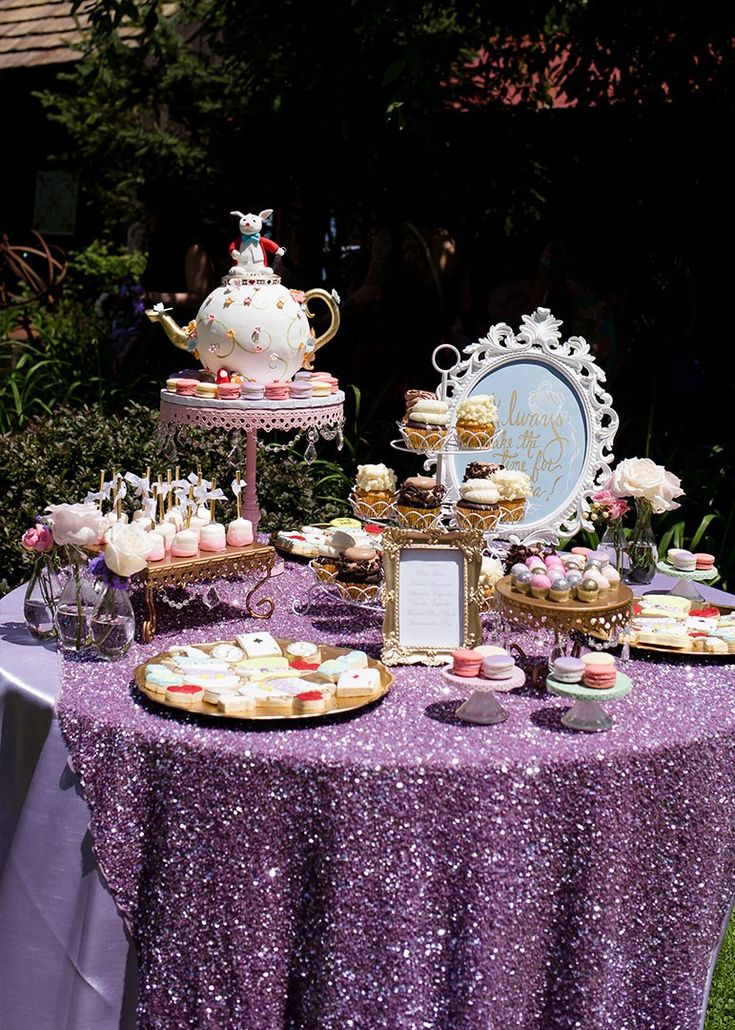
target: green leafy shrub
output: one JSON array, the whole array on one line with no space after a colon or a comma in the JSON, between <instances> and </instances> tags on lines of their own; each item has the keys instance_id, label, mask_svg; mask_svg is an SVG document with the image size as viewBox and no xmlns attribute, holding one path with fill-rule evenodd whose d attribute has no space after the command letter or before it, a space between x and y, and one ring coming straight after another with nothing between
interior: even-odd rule
<instances>
[{"instance_id":1,"label":"green leafy shrub","mask_svg":"<svg viewBox=\"0 0 735 1030\"><path fill-rule=\"evenodd\" d=\"M0 434L20 429L34 416L50 412L60 404L100 404L109 410L122 407L133 388L141 396L153 396L152 385L140 380L123 382L115 373L115 342L128 333L135 334L144 318L141 310L136 310L137 294L131 293L142 272L146 256L115 249L104 241L96 241L84 249L70 255L68 271L61 297L53 304L30 303L0 311L0 366L4 371L0 384ZM11 330L20 323L32 327L32 339L19 341L8 337Z\"/></svg>"},{"instance_id":2,"label":"green leafy shrub","mask_svg":"<svg viewBox=\"0 0 735 1030\"><path fill-rule=\"evenodd\" d=\"M97 490L100 469L131 471L142 474L149 465L154 476L178 463L156 438L159 413L132 402L121 414L107 414L98 406L76 408L62 407L50 415L33 417L24 431L3 435L0 459L0 495L3 499L5 516L0 526L0 583L7 589L27 579L32 558L20 549L20 536L47 504L80 501L89 490ZM259 529L268 530L301 524L305 521L326 520L345 513L346 477L338 463L321 459L309 465L294 450L272 453L260 446L258 454L258 490L262 518ZM196 469L198 462L207 478L215 477L227 492L235 473L223 436L196 430L189 433L178 449L182 475ZM234 504L221 503L219 516L224 520L234 516ZM244 452L240 466L243 477L245 473Z\"/></svg>"}]
</instances>

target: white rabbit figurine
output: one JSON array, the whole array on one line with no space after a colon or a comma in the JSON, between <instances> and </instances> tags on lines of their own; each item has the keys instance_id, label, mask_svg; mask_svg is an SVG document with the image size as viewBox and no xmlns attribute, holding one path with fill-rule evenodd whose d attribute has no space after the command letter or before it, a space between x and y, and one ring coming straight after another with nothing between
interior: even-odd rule
<instances>
[{"instance_id":1,"label":"white rabbit figurine","mask_svg":"<svg viewBox=\"0 0 735 1030\"><path fill-rule=\"evenodd\" d=\"M241 235L239 243L233 242L228 250L235 264L229 269L229 274L246 277L269 277L275 275L267 264L267 253L279 256L285 255L285 249L269 239L261 236L263 220L271 217L272 209L265 209L256 215L252 213L244 214L239 211L232 211L231 215L239 218L239 228Z\"/></svg>"}]
</instances>

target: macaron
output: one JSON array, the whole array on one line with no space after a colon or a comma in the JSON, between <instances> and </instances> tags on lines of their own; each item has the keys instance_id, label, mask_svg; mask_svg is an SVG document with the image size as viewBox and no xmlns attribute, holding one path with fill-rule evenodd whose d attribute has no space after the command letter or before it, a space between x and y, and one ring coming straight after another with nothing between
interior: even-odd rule
<instances>
[{"instance_id":1,"label":"macaron","mask_svg":"<svg viewBox=\"0 0 735 1030\"><path fill-rule=\"evenodd\" d=\"M258 400L263 399L265 395L265 387L261 383L243 382L241 385L241 396L243 399Z\"/></svg>"},{"instance_id":2,"label":"macaron","mask_svg":"<svg viewBox=\"0 0 735 1030\"><path fill-rule=\"evenodd\" d=\"M515 668L515 660L509 655L505 655L495 654L482 658L482 677L493 680L504 680L510 678Z\"/></svg>"},{"instance_id":3,"label":"macaron","mask_svg":"<svg viewBox=\"0 0 735 1030\"><path fill-rule=\"evenodd\" d=\"M311 398L313 394L313 388L311 382L304 380L295 380L288 384L289 390L289 396L293 399L307 400Z\"/></svg>"},{"instance_id":4,"label":"macaron","mask_svg":"<svg viewBox=\"0 0 735 1030\"><path fill-rule=\"evenodd\" d=\"M188 396L192 397L196 395L198 383L196 380L185 380L181 379L176 381L176 391L177 395Z\"/></svg>"},{"instance_id":5,"label":"macaron","mask_svg":"<svg viewBox=\"0 0 735 1030\"><path fill-rule=\"evenodd\" d=\"M586 558L591 552L591 548L581 547L572 547L570 553L574 555L579 555Z\"/></svg>"},{"instance_id":6,"label":"macaron","mask_svg":"<svg viewBox=\"0 0 735 1030\"><path fill-rule=\"evenodd\" d=\"M202 398L212 399L216 397L218 389L217 383L202 381L196 384L195 396Z\"/></svg>"},{"instance_id":7,"label":"macaron","mask_svg":"<svg viewBox=\"0 0 735 1030\"><path fill-rule=\"evenodd\" d=\"M580 658L562 656L555 659L552 668L552 678L561 683L579 683L582 679L585 669L584 663Z\"/></svg>"},{"instance_id":8,"label":"macaron","mask_svg":"<svg viewBox=\"0 0 735 1030\"><path fill-rule=\"evenodd\" d=\"M176 392L177 388L177 383L180 381L176 378L170 378L166 380L166 389L171 392Z\"/></svg>"},{"instance_id":9,"label":"macaron","mask_svg":"<svg viewBox=\"0 0 735 1030\"><path fill-rule=\"evenodd\" d=\"M504 648L493 645L481 645L473 649L484 657L494 655L508 655L508 651Z\"/></svg>"},{"instance_id":10,"label":"macaron","mask_svg":"<svg viewBox=\"0 0 735 1030\"><path fill-rule=\"evenodd\" d=\"M584 668L582 681L584 685L594 689L607 689L615 685L617 674L615 660L612 655L602 652L591 652L582 656Z\"/></svg>"},{"instance_id":11,"label":"macaron","mask_svg":"<svg viewBox=\"0 0 735 1030\"><path fill-rule=\"evenodd\" d=\"M240 384L231 382L229 381L222 381L217 383L217 397L224 400L231 399L239 399L241 395L241 388Z\"/></svg>"},{"instance_id":12,"label":"macaron","mask_svg":"<svg viewBox=\"0 0 735 1030\"><path fill-rule=\"evenodd\" d=\"M706 553L695 553L694 556L696 564L696 571L708 571L713 569L715 560L714 555Z\"/></svg>"},{"instance_id":13,"label":"macaron","mask_svg":"<svg viewBox=\"0 0 735 1030\"><path fill-rule=\"evenodd\" d=\"M271 400L283 400L288 399L289 393L289 388L288 383L278 381L274 381L265 385L265 398Z\"/></svg>"},{"instance_id":14,"label":"macaron","mask_svg":"<svg viewBox=\"0 0 735 1030\"><path fill-rule=\"evenodd\" d=\"M585 664L582 680L583 685L592 689L611 689L615 684L617 676L617 672L614 663L611 665L591 665Z\"/></svg>"},{"instance_id":15,"label":"macaron","mask_svg":"<svg viewBox=\"0 0 735 1030\"><path fill-rule=\"evenodd\" d=\"M673 567L679 571L695 571L696 567L696 559L694 554L690 551L682 549L673 554L670 561Z\"/></svg>"},{"instance_id":16,"label":"macaron","mask_svg":"<svg viewBox=\"0 0 735 1030\"><path fill-rule=\"evenodd\" d=\"M465 677L478 677L483 661L483 657L477 651L469 649L462 648L456 650L452 653L453 665L452 671L454 675Z\"/></svg>"}]
</instances>

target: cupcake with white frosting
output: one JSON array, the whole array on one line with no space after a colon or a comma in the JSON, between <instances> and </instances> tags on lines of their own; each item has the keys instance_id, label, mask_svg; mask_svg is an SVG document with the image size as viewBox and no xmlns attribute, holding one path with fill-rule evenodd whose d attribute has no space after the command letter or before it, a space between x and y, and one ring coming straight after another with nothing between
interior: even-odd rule
<instances>
[{"instance_id":1,"label":"cupcake with white frosting","mask_svg":"<svg viewBox=\"0 0 735 1030\"><path fill-rule=\"evenodd\" d=\"M500 520L504 523L518 523L522 521L525 515L527 500L532 494L531 482L527 474L519 470L505 468L494 473L487 481L497 488L500 501Z\"/></svg>"},{"instance_id":2,"label":"cupcake with white frosting","mask_svg":"<svg viewBox=\"0 0 735 1030\"><path fill-rule=\"evenodd\" d=\"M363 519L391 519L393 512L393 504L397 483L396 472L382 464L367 464L358 466L352 501L354 514Z\"/></svg>"},{"instance_id":3,"label":"cupcake with white frosting","mask_svg":"<svg viewBox=\"0 0 735 1030\"><path fill-rule=\"evenodd\" d=\"M456 413L456 432L458 440L460 446L466 448L481 448L485 449L491 446L491 442L496 430L498 415L497 408L493 395L477 394L465 398L458 403Z\"/></svg>"},{"instance_id":4,"label":"cupcake with white frosting","mask_svg":"<svg viewBox=\"0 0 735 1030\"><path fill-rule=\"evenodd\" d=\"M403 438L411 449L422 451L440 450L445 444L449 429L450 416L447 403L426 391L410 390L405 394L406 406L406 413L400 427Z\"/></svg>"},{"instance_id":5,"label":"cupcake with white frosting","mask_svg":"<svg viewBox=\"0 0 735 1030\"><path fill-rule=\"evenodd\" d=\"M454 511L456 524L461 528L468 529L479 529L485 532L492 530L498 522L500 515L500 495L498 489L488 479L472 479L463 483L459 489L459 498L456 503Z\"/></svg>"}]
</instances>

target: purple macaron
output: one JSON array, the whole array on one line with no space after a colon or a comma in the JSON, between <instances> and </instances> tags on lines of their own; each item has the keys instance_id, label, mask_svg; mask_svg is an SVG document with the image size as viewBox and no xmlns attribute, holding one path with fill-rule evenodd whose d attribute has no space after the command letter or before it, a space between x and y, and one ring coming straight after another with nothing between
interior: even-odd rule
<instances>
[{"instance_id":1,"label":"purple macaron","mask_svg":"<svg viewBox=\"0 0 735 1030\"><path fill-rule=\"evenodd\" d=\"M584 672L584 662L578 658L562 656L554 660L552 672L552 678L561 683L580 683Z\"/></svg>"}]
</instances>

